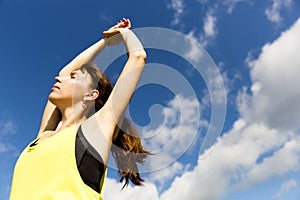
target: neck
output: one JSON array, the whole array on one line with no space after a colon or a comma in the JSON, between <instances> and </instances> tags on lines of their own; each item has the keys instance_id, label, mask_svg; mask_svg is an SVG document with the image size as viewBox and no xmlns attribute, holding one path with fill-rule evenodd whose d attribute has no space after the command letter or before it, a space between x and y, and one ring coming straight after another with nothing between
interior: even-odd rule
<instances>
[{"instance_id":1,"label":"neck","mask_svg":"<svg viewBox=\"0 0 300 200\"><path fill-rule=\"evenodd\" d=\"M62 119L59 125L58 125L56 130L60 130L65 128L68 127L72 126L72 125L81 123L82 121L86 120L86 117L84 113L84 109L82 107L81 103L79 103L74 105L61 109L62 117Z\"/></svg>"}]
</instances>

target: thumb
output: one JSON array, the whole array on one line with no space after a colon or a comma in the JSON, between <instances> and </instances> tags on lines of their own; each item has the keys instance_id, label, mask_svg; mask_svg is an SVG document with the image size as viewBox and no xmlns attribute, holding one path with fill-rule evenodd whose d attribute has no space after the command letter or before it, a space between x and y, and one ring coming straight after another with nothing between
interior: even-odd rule
<instances>
[{"instance_id":1,"label":"thumb","mask_svg":"<svg viewBox=\"0 0 300 200\"><path fill-rule=\"evenodd\" d=\"M103 31L102 33L103 37L109 37L110 36L109 31Z\"/></svg>"}]
</instances>

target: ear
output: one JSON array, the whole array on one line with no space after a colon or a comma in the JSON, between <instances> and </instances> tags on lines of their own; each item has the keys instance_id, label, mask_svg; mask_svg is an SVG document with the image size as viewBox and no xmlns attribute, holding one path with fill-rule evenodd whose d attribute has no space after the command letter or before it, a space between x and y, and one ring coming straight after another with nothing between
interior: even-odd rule
<instances>
[{"instance_id":1,"label":"ear","mask_svg":"<svg viewBox=\"0 0 300 200\"><path fill-rule=\"evenodd\" d=\"M91 101L96 99L99 95L99 91L95 89L93 90L89 93L88 93L84 96L83 100L87 101Z\"/></svg>"}]
</instances>

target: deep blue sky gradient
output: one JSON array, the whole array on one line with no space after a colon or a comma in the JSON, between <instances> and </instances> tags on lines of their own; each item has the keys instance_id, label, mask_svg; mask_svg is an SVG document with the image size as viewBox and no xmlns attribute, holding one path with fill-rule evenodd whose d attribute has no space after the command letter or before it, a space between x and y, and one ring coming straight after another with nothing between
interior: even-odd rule
<instances>
[{"instance_id":1,"label":"deep blue sky gradient","mask_svg":"<svg viewBox=\"0 0 300 200\"><path fill-rule=\"evenodd\" d=\"M211 8L215 1L202 5L197 0L185 1L185 8L178 25L173 25L174 11L167 6L170 0L144 1L133 0L129 1L68 0L62 1L57 0L47 1L29 0L31 1L1 0L0 5L0 60L1 74L0 83L1 87L0 114L0 120L5 119L12 121L16 128L16 133L0 136L1 142L13 145L15 155L0 152L0 198L7 198L14 164L18 155L27 144L36 136L41 118L42 112L55 77L60 69L75 57L81 51L101 38L101 33L124 16L130 18L134 28L145 27L158 27L169 28L187 34L193 31L195 36L199 36L203 31L203 23L207 10ZM269 5L270 1L251 1L254 3L238 3L231 14L227 14L224 5L219 5L217 26L218 34L205 49L218 66L220 71L226 75L230 81L228 99L227 115L224 127L224 133L231 128L234 121L239 117L235 103L236 96L243 86L249 86L251 83L248 66L244 63L250 50L254 56L259 55L262 45L273 41L280 36L281 32L290 27L300 16L300 8L299 1L295 0L291 8L282 10L283 22L277 25L270 23L265 16L265 7ZM168 89L155 85L150 85L139 89L133 98L131 111L133 118L139 126L146 126L150 121L148 110L154 103L164 105L175 96ZM182 67L190 65L186 61L167 52L162 52L158 50L148 49L148 62L155 62L174 67L191 80L200 100L204 95L205 84L199 76L190 77ZM127 56L122 56L110 66L106 72L110 79L114 82ZM252 189L244 192L232 193L232 199L251 199ZM182 158L185 163L196 164L197 154L190 154ZM262 184L262 190L266 191L266 196L270 196L272 181ZM208 121L210 113L209 109L204 112ZM264 190L263 184L270 191ZM169 186L170 182L167 182L165 188ZM237 74L241 78L234 78ZM116 176L111 173L110 177Z\"/></svg>"}]
</instances>

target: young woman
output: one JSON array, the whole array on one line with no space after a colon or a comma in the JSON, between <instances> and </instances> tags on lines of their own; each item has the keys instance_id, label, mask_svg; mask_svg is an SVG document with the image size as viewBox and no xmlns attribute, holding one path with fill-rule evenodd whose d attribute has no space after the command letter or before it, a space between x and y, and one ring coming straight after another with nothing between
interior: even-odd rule
<instances>
[{"instance_id":1,"label":"young woman","mask_svg":"<svg viewBox=\"0 0 300 200\"><path fill-rule=\"evenodd\" d=\"M37 139L28 145L20 156L16 164L14 172L10 200L57 200L83 200L102 199L103 187L106 175L107 166L110 150L117 165L121 182L125 180L124 186L131 182L136 185L142 185L143 180L138 173L137 163L143 163L145 158L149 153L143 148L138 134L129 120L123 117L125 111L137 85L145 64L146 54L141 43L131 30L131 24L129 19L123 19L108 30L103 32L103 38L81 53L59 72L59 76L55 77L55 83L51 90L43 115ZM92 62L105 46L109 46L118 43L119 38L123 41L127 49L128 59L114 87L110 83L106 77Z\"/></svg>"}]
</instances>

